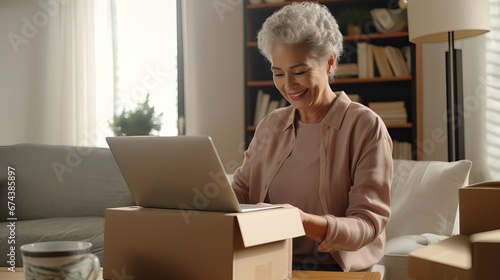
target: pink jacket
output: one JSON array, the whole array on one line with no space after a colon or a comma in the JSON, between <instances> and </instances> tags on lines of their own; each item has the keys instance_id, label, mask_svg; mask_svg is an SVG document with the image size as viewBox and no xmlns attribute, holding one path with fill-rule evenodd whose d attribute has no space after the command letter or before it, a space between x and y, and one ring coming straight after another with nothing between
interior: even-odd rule
<instances>
[{"instance_id":1,"label":"pink jacket","mask_svg":"<svg viewBox=\"0 0 500 280\"><path fill-rule=\"evenodd\" d=\"M390 216L390 189L393 173L392 150L392 141L382 120L365 106L352 102L344 92L336 92L338 96L322 122L320 132L322 153L320 153L320 203L328 223L327 236L318 246L319 251L329 252L344 271L364 270L379 262L383 256L385 243L385 228ZM293 149L295 137L294 116L299 113L290 105L286 108L276 110L270 114L258 125L253 139L245 154L242 166L236 170L232 186L241 203L256 203L264 201L268 187L281 166Z\"/></svg>"}]
</instances>

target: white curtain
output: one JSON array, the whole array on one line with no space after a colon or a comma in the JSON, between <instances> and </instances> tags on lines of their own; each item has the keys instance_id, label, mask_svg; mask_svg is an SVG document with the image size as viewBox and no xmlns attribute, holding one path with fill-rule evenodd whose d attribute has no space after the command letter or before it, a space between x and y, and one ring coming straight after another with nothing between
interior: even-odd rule
<instances>
[{"instance_id":1,"label":"white curtain","mask_svg":"<svg viewBox=\"0 0 500 280\"><path fill-rule=\"evenodd\" d=\"M72 0L68 1L53 1L53 3L60 3L58 7L53 7L54 15L51 22L48 26L48 36L46 52L43 58L46 62L44 82L41 91L43 103L35 105L40 114L40 120L34 120L38 125L37 137L44 137L36 142L46 142L52 144L87 146L102 145L103 138L110 133L107 121L112 119L113 97L113 68L112 45L111 5L109 0Z\"/></svg>"}]
</instances>

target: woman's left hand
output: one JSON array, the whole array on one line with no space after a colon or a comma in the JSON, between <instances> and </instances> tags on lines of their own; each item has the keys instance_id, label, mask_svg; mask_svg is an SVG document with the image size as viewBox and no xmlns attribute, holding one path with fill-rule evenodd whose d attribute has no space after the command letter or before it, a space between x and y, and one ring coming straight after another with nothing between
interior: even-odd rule
<instances>
[{"instance_id":1,"label":"woman's left hand","mask_svg":"<svg viewBox=\"0 0 500 280\"><path fill-rule=\"evenodd\" d=\"M317 242L322 242L326 236L327 230L327 219L323 216L307 213L301 210L301 209L289 204L275 204L284 207L289 207L298 208L299 212L306 236L313 240ZM266 203L257 203L263 205L270 205L272 204Z\"/></svg>"}]
</instances>

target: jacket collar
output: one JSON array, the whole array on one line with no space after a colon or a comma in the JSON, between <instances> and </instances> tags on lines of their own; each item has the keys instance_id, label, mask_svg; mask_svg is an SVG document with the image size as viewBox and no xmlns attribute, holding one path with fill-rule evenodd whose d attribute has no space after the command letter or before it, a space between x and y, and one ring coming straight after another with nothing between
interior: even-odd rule
<instances>
[{"instance_id":1,"label":"jacket collar","mask_svg":"<svg viewBox=\"0 0 500 280\"><path fill-rule=\"evenodd\" d=\"M327 113L321 123L339 130L341 126L348 108L351 102L352 102L349 98L344 91L334 92L337 96L328 112ZM299 114L297 109L293 108L283 129L283 131L289 128L294 126L295 116Z\"/></svg>"}]
</instances>

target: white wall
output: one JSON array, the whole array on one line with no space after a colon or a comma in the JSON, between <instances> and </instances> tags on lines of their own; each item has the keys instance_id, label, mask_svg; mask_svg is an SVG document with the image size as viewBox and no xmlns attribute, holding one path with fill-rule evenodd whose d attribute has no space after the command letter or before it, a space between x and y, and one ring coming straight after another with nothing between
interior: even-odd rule
<instances>
[{"instance_id":1,"label":"white wall","mask_svg":"<svg viewBox=\"0 0 500 280\"><path fill-rule=\"evenodd\" d=\"M446 135L447 132L445 114L446 110L446 96L445 73L445 52L447 48L447 44L425 44L422 48L422 68L423 83L422 87L423 93L422 99L423 117L423 160L437 160L448 161L447 148L447 140L445 136L443 140L442 134Z\"/></svg>"},{"instance_id":2,"label":"white wall","mask_svg":"<svg viewBox=\"0 0 500 280\"><path fill-rule=\"evenodd\" d=\"M227 170L231 172L241 164L244 144L244 123L243 22L243 1L225 0L208 1L204 0L185 0L184 4L185 12L185 31L186 107L186 133L191 134L207 134L212 136ZM58 108L51 105L59 101L44 97L42 88L50 81L46 68L51 59L44 55L46 49L50 46L48 28L41 26L27 43L19 45L19 53L15 52L7 36L11 32L23 36L24 18L32 22L35 15L43 10L38 1L0 0L0 80L0 146L26 142L56 144L51 142L51 136L44 132L46 124L51 122L51 113L41 108Z\"/></svg>"},{"instance_id":3,"label":"white wall","mask_svg":"<svg viewBox=\"0 0 500 280\"><path fill-rule=\"evenodd\" d=\"M471 160L473 163L470 180L472 183L491 180L499 180L500 178L493 178L492 170L487 161L487 152L486 147L493 145L498 145L498 143L488 143L487 138L486 102L488 102L486 94L486 58L485 54L486 50L485 46L486 36L479 36L479 37L463 41L463 53L464 77L467 77L464 81L464 108L466 158Z\"/></svg>"},{"instance_id":4,"label":"white wall","mask_svg":"<svg viewBox=\"0 0 500 280\"><path fill-rule=\"evenodd\" d=\"M186 134L195 135L208 135L212 137L227 171L231 172L242 163L242 153L244 146L244 105L243 18L243 1L225 0L208 1L204 0L184 0L183 4L185 13L184 18L184 45L186 116Z\"/></svg>"},{"instance_id":5,"label":"white wall","mask_svg":"<svg viewBox=\"0 0 500 280\"><path fill-rule=\"evenodd\" d=\"M494 179L489 176L485 147L487 146L485 123L485 106L486 102L485 93L485 58L484 35L456 42L456 47L462 49L463 62L464 94L465 147L466 158L472 161L473 165L470 178L470 183ZM446 134L446 98L445 69L445 53L448 47L447 43L438 43L423 45L423 125L424 153L424 160L435 160L448 161L446 137L437 137L436 135Z\"/></svg>"}]
</instances>

